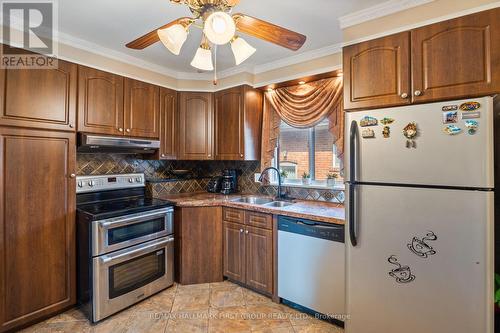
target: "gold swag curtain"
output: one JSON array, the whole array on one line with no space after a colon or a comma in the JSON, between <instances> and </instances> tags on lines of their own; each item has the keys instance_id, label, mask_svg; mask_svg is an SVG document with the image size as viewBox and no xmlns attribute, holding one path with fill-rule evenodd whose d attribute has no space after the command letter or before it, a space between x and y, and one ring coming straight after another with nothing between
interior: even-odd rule
<instances>
[{"instance_id":1,"label":"gold swag curtain","mask_svg":"<svg viewBox=\"0 0 500 333\"><path fill-rule=\"evenodd\" d=\"M291 126L299 128L308 128L314 126L327 117L330 124L329 128L334 138L334 142L337 148L337 155L341 160L343 156L344 118L342 99L342 77L334 77L336 78L325 79L312 82L306 84L276 89L265 93L263 119L261 164L263 168L271 166L277 141L279 137L279 127L281 119Z\"/></svg>"}]
</instances>

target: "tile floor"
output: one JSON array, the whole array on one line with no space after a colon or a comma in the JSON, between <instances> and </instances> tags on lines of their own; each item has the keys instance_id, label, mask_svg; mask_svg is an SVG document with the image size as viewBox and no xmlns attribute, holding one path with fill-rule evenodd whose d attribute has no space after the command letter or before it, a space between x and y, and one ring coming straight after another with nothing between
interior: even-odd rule
<instances>
[{"instance_id":1,"label":"tile floor","mask_svg":"<svg viewBox=\"0 0 500 333\"><path fill-rule=\"evenodd\" d=\"M283 305L275 304L268 298L229 282L182 286L176 285L95 325L91 325L78 309L73 309L21 331L22 333L83 332L108 333L190 332L219 332L230 333L234 332L305 333L313 332L322 333L342 333L343 329L319 320Z\"/></svg>"}]
</instances>

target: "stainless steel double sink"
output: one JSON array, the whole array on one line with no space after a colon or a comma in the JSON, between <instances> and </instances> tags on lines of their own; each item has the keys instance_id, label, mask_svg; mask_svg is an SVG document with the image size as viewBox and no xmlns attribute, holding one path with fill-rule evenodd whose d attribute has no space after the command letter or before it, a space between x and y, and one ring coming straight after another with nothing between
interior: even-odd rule
<instances>
[{"instance_id":1,"label":"stainless steel double sink","mask_svg":"<svg viewBox=\"0 0 500 333\"><path fill-rule=\"evenodd\" d=\"M292 202L282 201L278 201L268 198L257 197L253 197L249 196L251 197L242 197L231 201L234 202L245 203L249 204L260 205L270 207L278 207L280 208L289 206L295 204Z\"/></svg>"}]
</instances>

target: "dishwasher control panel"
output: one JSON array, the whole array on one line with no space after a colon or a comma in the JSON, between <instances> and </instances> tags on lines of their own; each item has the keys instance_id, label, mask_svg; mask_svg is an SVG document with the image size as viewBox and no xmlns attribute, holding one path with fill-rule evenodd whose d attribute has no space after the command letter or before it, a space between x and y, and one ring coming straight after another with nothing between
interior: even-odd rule
<instances>
[{"instance_id":1,"label":"dishwasher control panel","mask_svg":"<svg viewBox=\"0 0 500 333\"><path fill-rule=\"evenodd\" d=\"M279 216L278 223L278 230L281 231L299 234L312 237L333 241L344 243L344 226L340 225L327 223L314 221L305 219L294 218Z\"/></svg>"}]
</instances>

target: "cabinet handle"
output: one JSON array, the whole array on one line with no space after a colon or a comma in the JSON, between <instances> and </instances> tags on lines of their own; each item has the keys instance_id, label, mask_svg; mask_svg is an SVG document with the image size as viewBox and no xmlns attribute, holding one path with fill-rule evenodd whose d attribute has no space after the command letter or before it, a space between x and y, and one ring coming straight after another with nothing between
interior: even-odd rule
<instances>
[{"instance_id":1,"label":"cabinet handle","mask_svg":"<svg viewBox=\"0 0 500 333\"><path fill-rule=\"evenodd\" d=\"M76 174L72 173L70 174L70 178L75 178L76 176Z\"/></svg>"},{"instance_id":2,"label":"cabinet handle","mask_svg":"<svg viewBox=\"0 0 500 333\"><path fill-rule=\"evenodd\" d=\"M127 128L126 131L127 132L129 133L130 131L131 130Z\"/></svg>"},{"instance_id":3,"label":"cabinet handle","mask_svg":"<svg viewBox=\"0 0 500 333\"><path fill-rule=\"evenodd\" d=\"M119 133L120 132L123 132L123 128L118 128Z\"/></svg>"},{"instance_id":4,"label":"cabinet handle","mask_svg":"<svg viewBox=\"0 0 500 333\"><path fill-rule=\"evenodd\" d=\"M414 93L415 96L419 96L423 93L419 90L416 90Z\"/></svg>"},{"instance_id":5,"label":"cabinet handle","mask_svg":"<svg viewBox=\"0 0 500 333\"><path fill-rule=\"evenodd\" d=\"M244 230L242 229L240 229L240 233L243 233Z\"/></svg>"},{"instance_id":6,"label":"cabinet handle","mask_svg":"<svg viewBox=\"0 0 500 333\"><path fill-rule=\"evenodd\" d=\"M244 232L247 234L250 232L247 230Z\"/></svg>"},{"instance_id":7,"label":"cabinet handle","mask_svg":"<svg viewBox=\"0 0 500 333\"><path fill-rule=\"evenodd\" d=\"M408 94L406 93L402 93L401 96L401 98L405 99L408 98Z\"/></svg>"}]
</instances>

